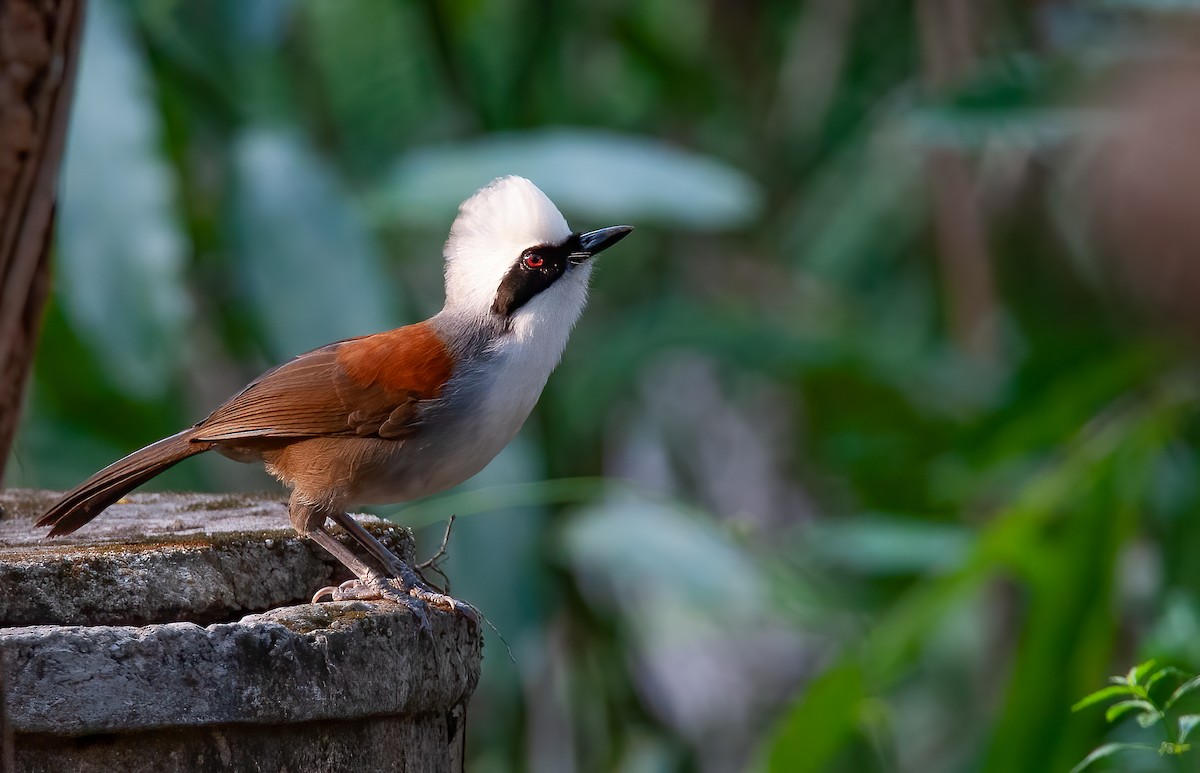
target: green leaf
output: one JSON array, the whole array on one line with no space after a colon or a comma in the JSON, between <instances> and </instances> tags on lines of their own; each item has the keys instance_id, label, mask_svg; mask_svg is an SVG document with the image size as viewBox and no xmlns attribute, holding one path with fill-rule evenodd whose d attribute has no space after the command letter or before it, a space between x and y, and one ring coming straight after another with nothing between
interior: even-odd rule
<instances>
[{"instance_id":1,"label":"green leaf","mask_svg":"<svg viewBox=\"0 0 1200 773\"><path fill-rule=\"evenodd\" d=\"M862 671L856 663L846 661L830 669L810 683L805 694L796 703L773 736L766 751L766 770L772 773L815 773L826 769L828 763L852 732L859 715L859 706L865 696Z\"/></svg>"},{"instance_id":2,"label":"green leaf","mask_svg":"<svg viewBox=\"0 0 1200 773\"><path fill-rule=\"evenodd\" d=\"M1144 686L1147 692L1159 681L1166 676L1185 676L1184 672L1177 668L1172 666L1168 666L1157 670L1145 681Z\"/></svg>"},{"instance_id":3,"label":"green leaf","mask_svg":"<svg viewBox=\"0 0 1200 773\"><path fill-rule=\"evenodd\" d=\"M1141 680L1154 666L1156 661L1152 659L1135 666L1128 671L1128 680L1130 684L1139 684Z\"/></svg>"},{"instance_id":4,"label":"green leaf","mask_svg":"<svg viewBox=\"0 0 1200 773\"><path fill-rule=\"evenodd\" d=\"M1074 712L1108 699L1124 695L1131 695L1131 689L1126 685L1111 685L1089 694L1074 704L1071 709Z\"/></svg>"},{"instance_id":5,"label":"green leaf","mask_svg":"<svg viewBox=\"0 0 1200 773\"><path fill-rule=\"evenodd\" d=\"M1158 753L1158 748L1149 744L1131 743L1109 743L1098 747L1086 756L1081 762L1071 769L1070 773L1077 773L1098 760L1111 756L1119 752L1140 750Z\"/></svg>"},{"instance_id":6,"label":"green leaf","mask_svg":"<svg viewBox=\"0 0 1200 773\"><path fill-rule=\"evenodd\" d=\"M1185 743L1192 730L1200 723L1200 714L1186 714L1178 717L1177 721L1179 730L1178 742L1181 744Z\"/></svg>"},{"instance_id":7,"label":"green leaf","mask_svg":"<svg viewBox=\"0 0 1200 773\"><path fill-rule=\"evenodd\" d=\"M1156 714L1160 713L1157 708L1151 703L1144 700L1139 699L1135 700L1127 700L1114 704L1108 708L1105 714L1106 721L1113 723L1126 714L1135 710L1141 710L1149 713Z\"/></svg>"},{"instance_id":8,"label":"green leaf","mask_svg":"<svg viewBox=\"0 0 1200 773\"><path fill-rule=\"evenodd\" d=\"M1179 700L1189 693L1200 687L1200 676L1196 676L1180 685L1171 695L1164 705L1164 710L1168 710Z\"/></svg>"}]
</instances>

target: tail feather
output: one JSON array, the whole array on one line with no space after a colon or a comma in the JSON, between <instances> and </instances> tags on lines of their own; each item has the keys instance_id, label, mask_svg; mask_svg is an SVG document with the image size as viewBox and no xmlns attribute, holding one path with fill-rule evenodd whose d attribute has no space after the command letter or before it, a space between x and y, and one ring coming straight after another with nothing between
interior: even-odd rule
<instances>
[{"instance_id":1,"label":"tail feather","mask_svg":"<svg viewBox=\"0 0 1200 773\"><path fill-rule=\"evenodd\" d=\"M145 447L104 468L64 495L39 519L36 526L54 526L48 536L64 535L75 531L130 491L186 458L210 449L214 444L190 441L194 430L189 429Z\"/></svg>"}]
</instances>

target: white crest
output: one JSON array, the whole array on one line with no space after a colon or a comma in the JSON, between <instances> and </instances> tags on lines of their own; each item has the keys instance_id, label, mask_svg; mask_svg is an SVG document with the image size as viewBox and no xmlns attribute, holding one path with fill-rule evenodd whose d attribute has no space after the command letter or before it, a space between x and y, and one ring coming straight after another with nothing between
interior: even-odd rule
<instances>
[{"instance_id":1,"label":"white crest","mask_svg":"<svg viewBox=\"0 0 1200 773\"><path fill-rule=\"evenodd\" d=\"M495 179L462 204L445 246L446 306L485 314L490 308L501 280L525 249L542 244L558 244L572 234L564 217L546 195L529 180L518 176L508 176Z\"/></svg>"}]
</instances>

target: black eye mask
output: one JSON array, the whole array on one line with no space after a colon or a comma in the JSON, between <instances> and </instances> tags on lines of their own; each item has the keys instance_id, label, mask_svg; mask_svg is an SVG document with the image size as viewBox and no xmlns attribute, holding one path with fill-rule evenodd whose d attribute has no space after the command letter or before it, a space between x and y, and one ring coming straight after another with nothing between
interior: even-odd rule
<instances>
[{"instance_id":1,"label":"black eye mask","mask_svg":"<svg viewBox=\"0 0 1200 773\"><path fill-rule=\"evenodd\" d=\"M549 287L564 274L570 265L581 261L573 259L582 254L578 233L574 234L560 245L543 245L526 249L500 282L492 308L492 313L508 318L537 295Z\"/></svg>"}]
</instances>

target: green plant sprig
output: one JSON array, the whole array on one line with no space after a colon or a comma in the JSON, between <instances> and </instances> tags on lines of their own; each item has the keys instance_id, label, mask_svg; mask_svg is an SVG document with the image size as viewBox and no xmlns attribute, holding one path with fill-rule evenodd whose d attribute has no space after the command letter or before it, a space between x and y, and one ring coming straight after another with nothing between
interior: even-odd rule
<instances>
[{"instance_id":1,"label":"green plant sprig","mask_svg":"<svg viewBox=\"0 0 1200 773\"><path fill-rule=\"evenodd\" d=\"M1104 744L1091 751L1070 773L1077 773L1098 760L1126 751L1151 751L1163 756L1179 756L1192 750L1192 744L1188 743L1188 737L1200 722L1200 714L1176 714L1172 711L1183 697L1200 687L1200 676L1188 674L1172 666L1157 667L1156 660L1149 660L1131 668L1125 675L1110 677L1110 685L1088 694L1071 707L1073 712L1113 699L1121 699L1107 707L1105 718L1108 723L1116 723L1130 715L1134 716L1140 728L1149 728L1161 722L1165 738L1158 746L1146 743L1117 742ZM1168 677L1180 679L1180 683L1165 701L1160 702L1153 697L1152 690L1159 682Z\"/></svg>"}]
</instances>

